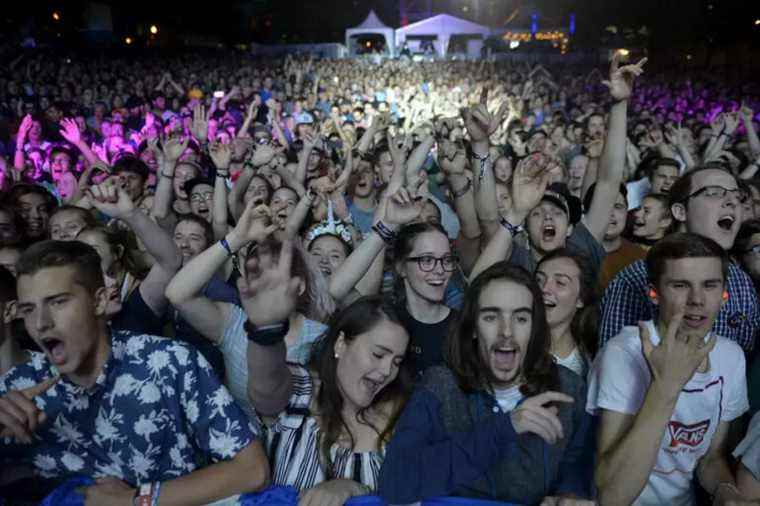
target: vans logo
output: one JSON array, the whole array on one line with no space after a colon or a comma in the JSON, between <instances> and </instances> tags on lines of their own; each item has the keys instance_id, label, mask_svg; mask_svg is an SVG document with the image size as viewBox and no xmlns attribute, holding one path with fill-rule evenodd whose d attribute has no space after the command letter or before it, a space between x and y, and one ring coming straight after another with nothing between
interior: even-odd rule
<instances>
[{"instance_id":1,"label":"vans logo","mask_svg":"<svg viewBox=\"0 0 760 506\"><path fill-rule=\"evenodd\" d=\"M706 433L710 425L710 420L709 419L690 425L686 425L676 421L669 421L668 428L671 440L668 448L675 448L682 445L693 447L699 446L703 441Z\"/></svg>"}]
</instances>

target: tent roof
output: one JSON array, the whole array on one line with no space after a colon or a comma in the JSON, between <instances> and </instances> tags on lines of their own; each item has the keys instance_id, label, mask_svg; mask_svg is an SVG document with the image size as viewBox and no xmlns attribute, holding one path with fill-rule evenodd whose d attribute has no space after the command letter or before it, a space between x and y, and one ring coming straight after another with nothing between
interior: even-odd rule
<instances>
[{"instance_id":1,"label":"tent roof","mask_svg":"<svg viewBox=\"0 0 760 506\"><path fill-rule=\"evenodd\" d=\"M397 29L397 33L402 33L410 35L430 35L444 33L459 33L468 34L473 33L488 34L492 31L489 27L482 25L446 14L438 14L438 15L419 21Z\"/></svg>"},{"instance_id":2,"label":"tent roof","mask_svg":"<svg viewBox=\"0 0 760 506\"><path fill-rule=\"evenodd\" d=\"M367 17L362 23L352 29L385 29L390 28L382 22L378 17L374 11L371 9Z\"/></svg>"}]
</instances>

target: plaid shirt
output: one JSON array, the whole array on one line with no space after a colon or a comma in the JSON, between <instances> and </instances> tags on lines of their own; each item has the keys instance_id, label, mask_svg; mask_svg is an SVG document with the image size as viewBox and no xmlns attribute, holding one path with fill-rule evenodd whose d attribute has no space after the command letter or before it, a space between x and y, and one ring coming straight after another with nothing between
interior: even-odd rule
<instances>
[{"instance_id":1,"label":"plaid shirt","mask_svg":"<svg viewBox=\"0 0 760 506\"><path fill-rule=\"evenodd\" d=\"M600 348L610 339L618 334L624 326L636 325L640 321L657 319L657 307L648 296L649 278L644 260L638 260L621 271L609 284L601 301L601 322L599 330L599 342ZM729 266L727 285L729 299L721 308L713 327L715 333L737 343L748 353L753 349L754 337L760 326L760 314L757 307L758 299L751 278L740 268L732 262Z\"/></svg>"}]
</instances>

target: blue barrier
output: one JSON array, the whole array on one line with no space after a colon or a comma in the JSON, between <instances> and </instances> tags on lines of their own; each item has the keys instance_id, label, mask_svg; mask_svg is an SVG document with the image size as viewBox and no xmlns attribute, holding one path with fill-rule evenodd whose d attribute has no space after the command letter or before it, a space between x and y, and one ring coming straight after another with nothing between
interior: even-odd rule
<instances>
[{"instance_id":1,"label":"blue barrier","mask_svg":"<svg viewBox=\"0 0 760 506\"><path fill-rule=\"evenodd\" d=\"M292 487L271 487L261 492L242 495L239 500L239 506L298 506L298 491ZM76 488L90 486L95 482L89 477L77 476L66 481L43 500L40 506L84 506L83 496L76 492ZM443 497L425 500L421 502L421 506L518 506L511 503L500 502L458 497ZM351 499L344 504L347 506L387 506L387 503L377 496L358 496Z\"/></svg>"}]
</instances>

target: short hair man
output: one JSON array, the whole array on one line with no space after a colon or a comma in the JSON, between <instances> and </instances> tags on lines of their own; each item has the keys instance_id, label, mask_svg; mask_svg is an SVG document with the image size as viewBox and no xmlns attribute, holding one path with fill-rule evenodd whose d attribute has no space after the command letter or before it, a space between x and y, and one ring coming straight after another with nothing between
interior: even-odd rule
<instances>
[{"instance_id":1,"label":"short hair man","mask_svg":"<svg viewBox=\"0 0 760 506\"><path fill-rule=\"evenodd\" d=\"M712 239L727 251L732 247L742 220L741 201L748 198L739 188L735 177L726 170L704 167L686 173L672 186L670 194L670 207L674 218L679 224L681 230ZM600 346L617 334L625 326L634 325L639 321L655 319L658 309L648 296L648 277L646 264L640 259L622 270L609 284L601 301ZM747 352L752 350L756 333L760 327L760 316L757 305L758 300L751 278L732 261L728 267L727 284L728 302L723 305L715 321L715 333L739 343Z\"/></svg>"},{"instance_id":2,"label":"short hair man","mask_svg":"<svg viewBox=\"0 0 760 506\"><path fill-rule=\"evenodd\" d=\"M95 249L79 241L51 241L40 242L25 251L18 263L18 315L23 318L28 332L43 351L0 378L0 444L4 456L31 462L42 476L54 478L76 473L102 479L85 489L86 503L113 504L128 502L135 496L155 503L159 493L163 502L175 504L202 504L262 487L267 481L268 465L262 448L248 420L196 350L160 337L108 331L106 316L108 296L100 269L92 268L101 261ZM198 473L199 462L213 462Z\"/></svg>"},{"instance_id":3,"label":"short hair man","mask_svg":"<svg viewBox=\"0 0 760 506\"><path fill-rule=\"evenodd\" d=\"M712 239L694 234L680 233L664 238L649 251L646 261L650 279L649 298L660 308L656 319L641 323L637 327L626 327L605 346L590 372L587 408L592 414L601 412L595 475L601 504L694 504L692 480L696 477L704 489L715 497L714 505L741 498L724 452L730 423L748 410L744 353L737 344L712 331L718 313L729 297L726 287L729 259L725 250Z\"/></svg>"}]
</instances>

